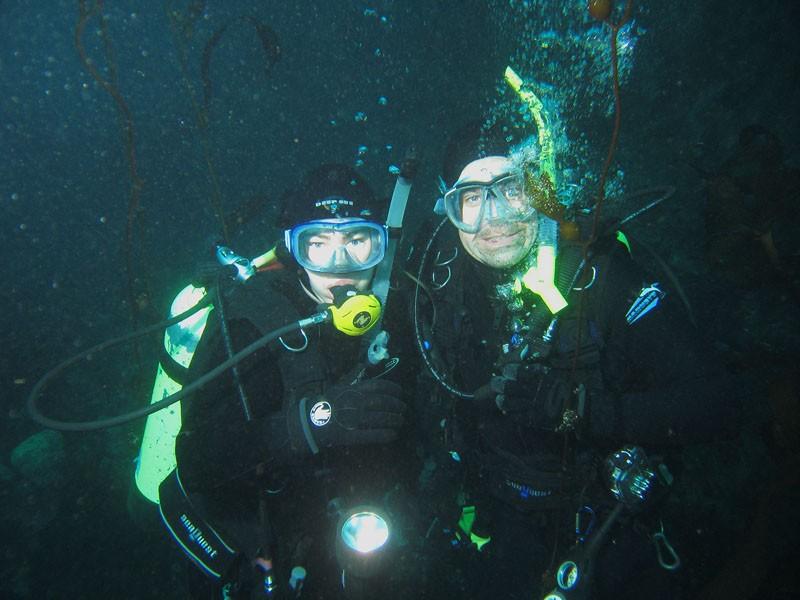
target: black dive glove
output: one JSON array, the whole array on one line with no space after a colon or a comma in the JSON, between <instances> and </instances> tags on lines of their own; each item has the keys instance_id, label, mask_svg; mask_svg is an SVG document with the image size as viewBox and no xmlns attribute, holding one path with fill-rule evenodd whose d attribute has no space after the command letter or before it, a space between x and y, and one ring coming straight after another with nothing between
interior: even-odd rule
<instances>
[{"instance_id":1,"label":"black dive glove","mask_svg":"<svg viewBox=\"0 0 800 600\"><path fill-rule=\"evenodd\" d=\"M370 444L385 444L397 439L397 430L403 426L406 406L400 399L402 388L393 382L377 379L350 385L339 385L331 387L324 395L304 397L290 404L286 409L290 446L295 453L318 453L321 448Z\"/></svg>"},{"instance_id":2,"label":"black dive glove","mask_svg":"<svg viewBox=\"0 0 800 600\"><path fill-rule=\"evenodd\" d=\"M515 414L524 417L527 424L533 427L552 431L567 428L573 429L583 414L585 398L581 388L577 394L573 394L564 378L566 372L553 370L534 363L522 365L517 364L507 365L502 376L495 376L490 383L475 392L476 403L479 407L498 410L504 414Z\"/></svg>"}]
</instances>

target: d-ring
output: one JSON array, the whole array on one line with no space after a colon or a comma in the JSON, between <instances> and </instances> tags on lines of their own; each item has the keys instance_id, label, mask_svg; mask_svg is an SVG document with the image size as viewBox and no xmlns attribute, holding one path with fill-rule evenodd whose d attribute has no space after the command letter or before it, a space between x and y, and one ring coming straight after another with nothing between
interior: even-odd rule
<instances>
[{"instance_id":1,"label":"d-ring","mask_svg":"<svg viewBox=\"0 0 800 600\"><path fill-rule=\"evenodd\" d=\"M452 271L450 266L444 266L447 272L447 275L444 281L440 284L437 280L436 274L436 270L432 271L431 275L431 279L433 286L434 290L440 290L446 286L450 280L452 275Z\"/></svg>"},{"instance_id":2,"label":"d-ring","mask_svg":"<svg viewBox=\"0 0 800 600\"><path fill-rule=\"evenodd\" d=\"M453 262L458 256L459 253L457 245L453 247L453 253L452 257L446 259L440 262L441 256L441 251L437 251L437 255L434 261L434 265L438 267L446 266Z\"/></svg>"},{"instance_id":3,"label":"d-ring","mask_svg":"<svg viewBox=\"0 0 800 600\"><path fill-rule=\"evenodd\" d=\"M278 337L278 341L282 344L285 349L291 352L302 352L307 348L308 344L308 338L304 330L305 329L300 328L299 330L304 339L304 344L298 348L294 348L285 343L282 337Z\"/></svg>"},{"instance_id":4,"label":"d-ring","mask_svg":"<svg viewBox=\"0 0 800 600\"><path fill-rule=\"evenodd\" d=\"M572 289L575 291L582 291L588 289L595 283L596 279L597 269L592 265L592 276L590 281L585 285L581 287L573 287Z\"/></svg>"}]
</instances>

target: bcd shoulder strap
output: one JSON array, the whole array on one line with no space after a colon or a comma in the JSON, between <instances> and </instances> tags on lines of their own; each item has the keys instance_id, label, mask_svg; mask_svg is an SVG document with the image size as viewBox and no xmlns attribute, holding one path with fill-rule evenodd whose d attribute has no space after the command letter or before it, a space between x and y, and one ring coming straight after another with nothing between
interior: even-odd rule
<instances>
[{"instance_id":1,"label":"bcd shoulder strap","mask_svg":"<svg viewBox=\"0 0 800 600\"><path fill-rule=\"evenodd\" d=\"M239 319L249 321L264 335L278 328L307 316L299 313L287 292L287 286L297 284L287 277L278 277L272 272L266 272L251 279L226 300L226 317L230 320ZM297 331L271 344L284 385L289 389L300 389L321 384L325 377L325 365L322 354L317 344L307 343L307 337Z\"/></svg>"}]
</instances>

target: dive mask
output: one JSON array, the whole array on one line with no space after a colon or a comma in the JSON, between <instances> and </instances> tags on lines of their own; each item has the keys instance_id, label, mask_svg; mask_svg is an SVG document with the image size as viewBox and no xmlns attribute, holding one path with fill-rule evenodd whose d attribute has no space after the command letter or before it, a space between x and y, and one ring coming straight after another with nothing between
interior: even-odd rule
<instances>
[{"instance_id":1,"label":"dive mask","mask_svg":"<svg viewBox=\"0 0 800 600\"><path fill-rule=\"evenodd\" d=\"M286 246L300 266L313 272L326 273L350 273L370 269L382 261L385 255L387 240L386 228L379 224L358 218L313 220L285 231L285 242Z\"/></svg>"},{"instance_id":2,"label":"dive mask","mask_svg":"<svg viewBox=\"0 0 800 600\"><path fill-rule=\"evenodd\" d=\"M521 173L515 173L508 159L504 157L489 157L472 162L464 169L453 187L444 194L444 205L446 213L451 221L458 229L467 233L477 233L483 220L520 221L528 219L534 212L533 200L525 193L525 183Z\"/></svg>"}]
</instances>

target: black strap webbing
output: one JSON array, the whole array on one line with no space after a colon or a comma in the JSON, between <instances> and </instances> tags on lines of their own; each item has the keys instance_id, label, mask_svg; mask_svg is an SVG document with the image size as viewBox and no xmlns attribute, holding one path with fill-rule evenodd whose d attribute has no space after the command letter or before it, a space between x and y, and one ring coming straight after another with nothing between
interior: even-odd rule
<instances>
[{"instance_id":1,"label":"black strap webbing","mask_svg":"<svg viewBox=\"0 0 800 600\"><path fill-rule=\"evenodd\" d=\"M177 544L199 568L211 577L218 580L226 580L230 572L240 553L223 539L219 533L199 515L181 484L177 468L159 485L159 507L162 519Z\"/></svg>"}]
</instances>

